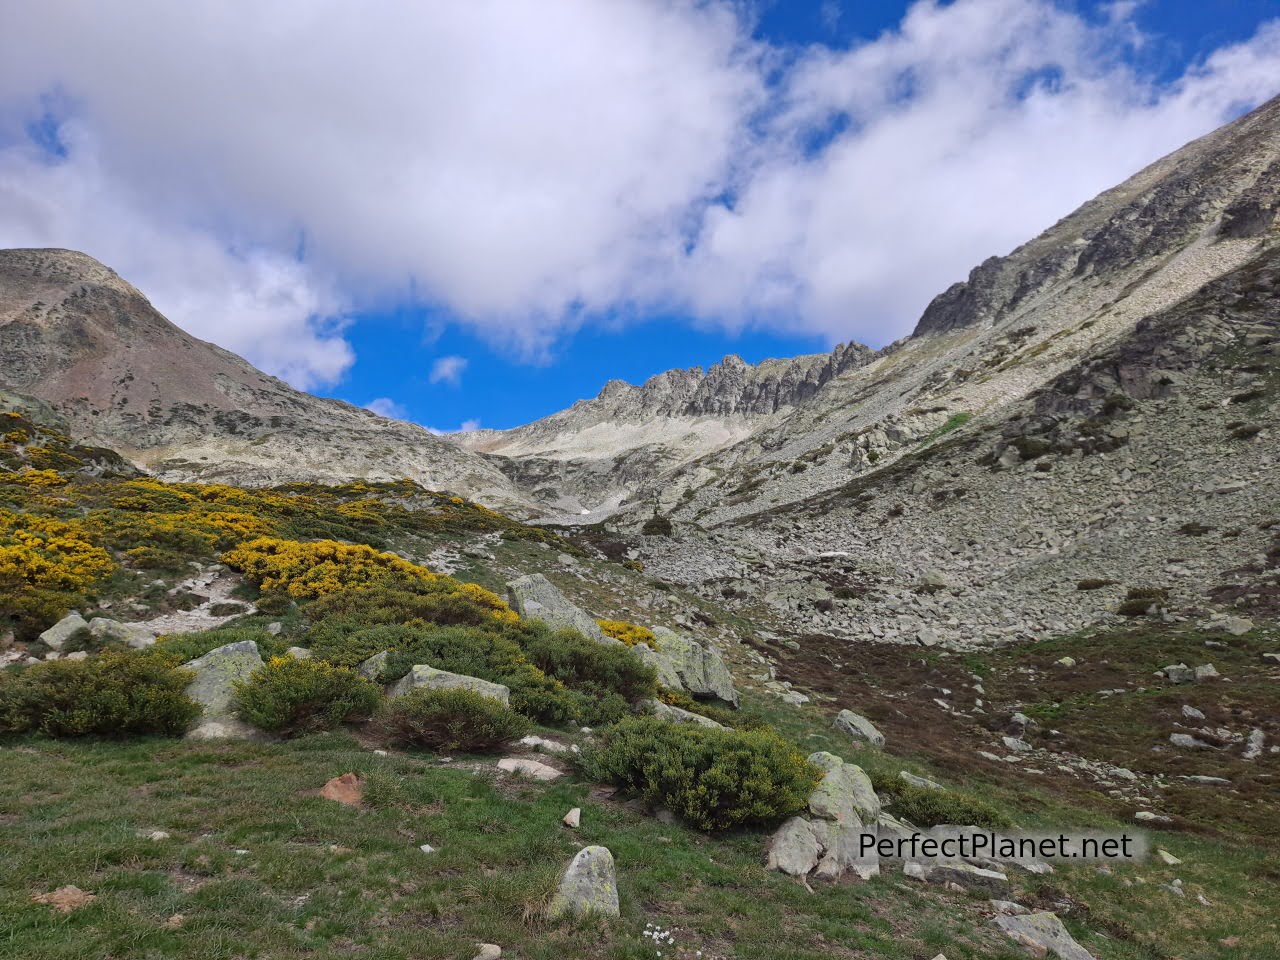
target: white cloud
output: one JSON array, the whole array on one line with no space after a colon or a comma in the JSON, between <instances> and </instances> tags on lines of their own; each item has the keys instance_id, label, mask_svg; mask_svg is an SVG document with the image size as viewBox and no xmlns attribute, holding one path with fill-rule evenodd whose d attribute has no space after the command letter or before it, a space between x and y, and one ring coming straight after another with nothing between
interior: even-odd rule
<instances>
[{"instance_id":1,"label":"white cloud","mask_svg":"<svg viewBox=\"0 0 1280 960\"><path fill-rule=\"evenodd\" d=\"M455 386L460 385L462 375L468 363L466 358L454 355L446 355L438 358L433 362L428 379L431 384L445 383Z\"/></svg>"},{"instance_id":2,"label":"white cloud","mask_svg":"<svg viewBox=\"0 0 1280 960\"><path fill-rule=\"evenodd\" d=\"M381 397L371 400L364 404L364 408L380 416L391 419L408 420L408 412L404 406L391 398Z\"/></svg>"},{"instance_id":3,"label":"white cloud","mask_svg":"<svg viewBox=\"0 0 1280 960\"><path fill-rule=\"evenodd\" d=\"M690 309L698 319L733 326L754 322L882 342L907 331L928 299L989 254L1006 252L1105 187L1280 88L1280 24L1158 88L1124 64L1123 50L1143 43L1124 1L1092 24L1048 0L921 0L896 31L848 50L779 51L751 41L735 0L596 0L322 4L306 0L134 0L126 17L115 5L46 0L0 5L0 244L75 246L101 258L143 289L172 320L304 386L335 382L353 360L338 317L413 297L446 306L483 335L531 353L599 313ZM56 162L30 145L24 127L47 109L51 93L67 154Z\"/></svg>"},{"instance_id":4,"label":"white cloud","mask_svg":"<svg viewBox=\"0 0 1280 960\"><path fill-rule=\"evenodd\" d=\"M711 209L685 268L685 290L694 311L735 324L752 315L837 338L860 337L882 342L908 332L930 299L990 254L1005 254L1107 187L1280 89L1280 22L1274 22L1249 44L1221 51L1168 88L1153 88L1125 65L1118 52L1136 37L1125 8L1114 8L1111 22L1093 26L1050 3L1025 0L961 0L945 6L928 1L914 6L898 31L848 51L815 51L791 71L768 137L763 139L732 209ZM804 146L838 120L845 128L816 153Z\"/></svg>"},{"instance_id":5,"label":"white cloud","mask_svg":"<svg viewBox=\"0 0 1280 960\"><path fill-rule=\"evenodd\" d=\"M452 429L445 429L430 427L425 428L430 432L439 436L458 433L471 432L480 429L481 423L480 419L467 419L462 422L459 427Z\"/></svg>"}]
</instances>

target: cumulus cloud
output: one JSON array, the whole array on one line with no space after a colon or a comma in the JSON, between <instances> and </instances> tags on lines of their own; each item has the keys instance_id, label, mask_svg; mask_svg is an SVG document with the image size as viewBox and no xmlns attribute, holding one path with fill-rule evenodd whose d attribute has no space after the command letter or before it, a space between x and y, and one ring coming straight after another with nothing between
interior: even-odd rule
<instances>
[{"instance_id":1,"label":"cumulus cloud","mask_svg":"<svg viewBox=\"0 0 1280 960\"><path fill-rule=\"evenodd\" d=\"M709 209L683 270L684 284L692 310L734 323L753 316L826 334L833 339L856 336L882 342L909 331L928 300L988 256L1008 252L1103 190L1280 89L1280 22L1272 22L1247 44L1220 50L1170 86L1154 87L1126 64L1122 52L1140 40L1124 7L1112 8L1109 21L1093 25L1051 3L1022 0L959 0L949 5L923 1L910 9L899 30L851 50L815 50L789 72L766 134L756 145L756 158L732 204Z\"/></svg>"},{"instance_id":2,"label":"cumulus cloud","mask_svg":"<svg viewBox=\"0 0 1280 960\"><path fill-rule=\"evenodd\" d=\"M424 3L215 0L135 0L126 18L113 5L44 0L0 7L0 244L76 246L104 260L138 285L176 322L305 387L335 382L352 361L341 317L411 299L440 305L490 339L535 355L565 331L596 319L678 310L731 328L752 322L881 342L906 332L928 299L989 254L1006 252L1105 187L1280 88L1280 24L1272 23L1246 44L1222 50L1160 86L1129 65L1126 54L1144 43L1124 2L1093 22L1050 0L919 0L897 30L851 48L774 49L751 38L744 5L730 0L569 0L548 5L499 0Z\"/></svg>"},{"instance_id":3,"label":"cumulus cloud","mask_svg":"<svg viewBox=\"0 0 1280 960\"><path fill-rule=\"evenodd\" d=\"M380 416L391 419L408 420L408 413L404 406L391 398L381 397L370 400L363 407Z\"/></svg>"},{"instance_id":4,"label":"cumulus cloud","mask_svg":"<svg viewBox=\"0 0 1280 960\"><path fill-rule=\"evenodd\" d=\"M462 375L468 363L466 358L454 355L446 355L438 358L433 362L428 379L431 384L445 383L455 386L460 385Z\"/></svg>"}]
</instances>

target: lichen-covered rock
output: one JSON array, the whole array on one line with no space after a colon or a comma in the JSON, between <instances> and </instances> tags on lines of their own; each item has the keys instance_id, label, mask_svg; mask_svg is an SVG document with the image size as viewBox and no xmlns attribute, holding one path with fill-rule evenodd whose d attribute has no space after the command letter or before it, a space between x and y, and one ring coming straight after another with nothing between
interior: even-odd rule
<instances>
[{"instance_id":1,"label":"lichen-covered rock","mask_svg":"<svg viewBox=\"0 0 1280 960\"><path fill-rule=\"evenodd\" d=\"M618 917L620 913L613 856L607 848L593 845L584 848L576 854L562 875L557 892L552 899L548 909L549 916L553 919L569 916L591 916Z\"/></svg>"},{"instance_id":2,"label":"lichen-covered rock","mask_svg":"<svg viewBox=\"0 0 1280 960\"><path fill-rule=\"evenodd\" d=\"M654 627L653 631L658 650L669 658L685 689L693 696L715 698L737 707L738 695L734 687L731 675L719 651L701 644L686 635L661 627Z\"/></svg>"},{"instance_id":3,"label":"lichen-covered rock","mask_svg":"<svg viewBox=\"0 0 1280 960\"><path fill-rule=\"evenodd\" d=\"M788 818L775 832L770 842L767 863L768 869L780 871L792 876L806 877L817 866L823 848L814 833L810 822L799 816Z\"/></svg>"},{"instance_id":4,"label":"lichen-covered rock","mask_svg":"<svg viewBox=\"0 0 1280 960\"><path fill-rule=\"evenodd\" d=\"M509 705L510 689L504 685L469 676L439 670L427 665L414 665L407 674L391 686L387 694L391 697L398 697L417 689L467 689L498 700L505 705Z\"/></svg>"},{"instance_id":5,"label":"lichen-covered rock","mask_svg":"<svg viewBox=\"0 0 1280 960\"><path fill-rule=\"evenodd\" d=\"M1008 890L1008 878L1004 873L979 867L963 861L953 861L935 864L929 875L931 881L940 883L953 882L967 888L975 889L998 896L1006 894Z\"/></svg>"},{"instance_id":6,"label":"lichen-covered rock","mask_svg":"<svg viewBox=\"0 0 1280 960\"><path fill-rule=\"evenodd\" d=\"M368 658L357 666L357 672L367 679L376 683L381 681L383 671L389 658L389 652L384 650Z\"/></svg>"},{"instance_id":7,"label":"lichen-covered rock","mask_svg":"<svg viewBox=\"0 0 1280 960\"><path fill-rule=\"evenodd\" d=\"M643 662L654 669L659 685L668 689L676 691L684 691L685 687L681 678L671 657L667 654L654 649L644 644L637 644L630 649Z\"/></svg>"},{"instance_id":8,"label":"lichen-covered rock","mask_svg":"<svg viewBox=\"0 0 1280 960\"><path fill-rule=\"evenodd\" d=\"M1091 953L1075 941L1057 916L1049 911L1019 915L1004 915L995 917L993 922L1013 940L1038 952L1050 951L1062 960L1097 960Z\"/></svg>"},{"instance_id":9,"label":"lichen-covered rock","mask_svg":"<svg viewBox=\"0 0 1280 960\"><path fill-rule=\"evenodd\" d=\"M87 629L89 625L78 613L73 611L40 634L38 639L53 651L62 651L67 641L79 630Z\"/></svg>"},{"instance_id":10,"label":"lichen-covered rock","mask_svg":"<svg viewBox=\"0 0 1280 960\"><path fill-rule=\"evenodd\" d=\"M870 720L848 709L844 709L839 712L834 722L834 726L839 730L854 739L865 741L876 747L883 747L885 743L885 738Z\"/></svg>"},{"instance_id":11,"label":"lichen-covered rock","mask_svg":"<svg viewBox=\"0 0 1280 960\"><path fill-rule=\"evenodd\" d=\"M264 664L254 641L242 641L217 648L186 664L184 668L196 674L186 691L187 696L201 705L202 711L195 725L187 734L188 739L255 739L260 733L239 719L235 711L235 683L246 679Z\"/></svg>"},{"instance_id":12,"label":"lichen-covered rock","mask_svg":"<svg viewBox=\"0 0 1280 960\"><path fill-rule=\"evenodd\" d=\"M605 635L594 618L572 602L542 574L530 574L512 581L506 586L510 604L522 617L541 620L553 628L574 630L593 640L606 644L625 646L622 642Z\"/></svg>"},{"instance_id":13,"label":"lichen-covered rock","mask_svg":"<svg viewBox=\"0 0 1280 960\"><path fill-rule=\"evenodd\" d=\"M817 752L808 757L809 761L823 771L823 777L810 795L809 808L814 816L839 823L858 825L876 820L881 811L881 804L869 779L861 768L827 752Z\"/></svg>"},{"instance_id":14,"label":"lichen-covered rock","mask_svg":"<svg viewBox=\"0 0 1280 960\"><path fill-rule=\"evenodd\" d=\"M122 642L135 649L143 649L154 644L156 635L152 630L137 624L126 623L107 618L94 618L88 624L91 635L101 643Z\"/></svg>"},{"instance_id":15,"label":"lichen-covered rock","mask_svg":"<svg viewBox=\"0 0 1280 960\"><path fill-rule=\"evenodd\" d=\"M667 704L657 699L646 701L653 714L657 717L678 723L692 723L711 728L724 729L723 725L712 719L672 705Z\"/></svg>"}]
</instances>

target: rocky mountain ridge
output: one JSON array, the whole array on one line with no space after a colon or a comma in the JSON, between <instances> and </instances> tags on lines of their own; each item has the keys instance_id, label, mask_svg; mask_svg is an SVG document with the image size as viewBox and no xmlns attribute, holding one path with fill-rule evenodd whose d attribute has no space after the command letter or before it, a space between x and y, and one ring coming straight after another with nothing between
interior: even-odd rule
<instances>
[{"instance_id":1,"label":"rocky mountain ridge","mask_svg":"<svg viewBox=\"0 0 1280 960\"><path fill-rule=\"evenodd\" d=\"M163 478L178 480L219 480L254 485L301 481L414 479L431 488L454 491L526 513L526 499L495 467L414 424L386 419L341 401L311 396L265 374L231 352L189 336L156 311L142 293L93 258L70 250L0 250L0 388L47 405L67 422L76 439L117 450Z\"/></svg>"}]
</instances>

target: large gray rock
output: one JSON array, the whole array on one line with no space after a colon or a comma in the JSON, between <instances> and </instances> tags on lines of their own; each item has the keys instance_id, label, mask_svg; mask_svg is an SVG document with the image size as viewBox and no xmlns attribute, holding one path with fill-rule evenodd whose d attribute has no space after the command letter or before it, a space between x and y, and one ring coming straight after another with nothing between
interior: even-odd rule
<instances>
[{"instance_id":1,"label":"large gray rock","mask_svg":"<svg viewBox=\"0 0 1280 960\"><path fill-rule=\"evenodd\" d=\"M95 618L89 622L89 630L93 637L101 643L121 642L135 649L144 649L154 644L156 635L154 631L137 624L126 623L106 618Z\"/></svg>"},{"instance_id":2,"label":"large gray rock","mask_svg":"<svg viewBox=\"0 0 1280 960\"><path fill-rule=\"evenodd\" d=\"M860 839L864 831L864 823L871 824L869 831L876 832L875 822L880 813L879 801L869 780L860 768L828 753L822 752L811 755L808 760L824 772L823 777L809 797L809 817L792 817L776 831L770 843L767 864L770 869L801 877L812 875L816 879L836 880L850 872L866 880L879 873L879 861L874 852L866 859L860 855Z\"/></svg>"},{"instance_id":3,"label":"large gray rock","mask_svg":"<svg viewBox=\"0 0 1280 960\"><path fill-rule=\"evenodd\" d=\"M869 779L861 768L827 752L815 752L808 761L823 771L823 777L811 794L809 800L810 812L815 816L839 823L858 825L875 821L881 812L881 804Z\"/></svg>"},{"instance_id":4,"label":"large gray rock","mask_svg":"<svg viewBox=\"0 0 1280 960\"><path fill-rule=\"evenodd\" d=\"M767 859L767 868L793 876L805 877L815 869L823 852L823 848L813 830L811 823L803 817L796 816L790 818L779 827L771 839Z\"/></svg>"},{"instance_id":5,"label":"large gray rock","mask_svg":"<svg viewBox=\"0 0 1280 960\"><path fill-rule=\"evenodd\" d=\"M591 916L618 917L620 913L614 860L610 851L602 846L588 846L579 851L569 864L561 878L558 889L547 910L552 919L568 916Z\"/></svg>"},{"instance_id":6,"label":"large gray rock","mask_svg":"<svg viewBox=\"0 0 1280 960\"><path fill-rule=\"evenodd\" d=\"M876 747L883 747L886 739L868 719L847 709L842 709L834 721L834 727L856 740L865 741Z\"/></svg>"},{"instance_id":7,"label":"large gray rock","mask_svg":"<svg viewBox=\"0 0 1280 960\"><path fill-rule=\"evenodd\" d=\"M230 739L256 739L261 734L239 719L235 710L235 683L248 679L253 672L264 665L256 643L252 641L243 641L217 648L184 665L186 669L194 672L195 676L186 691L187 696L201 705L201 715L187 735L188 739L205 740Z\"/></svg>"},{"instance_id":8,"label":"large gray rock","mask_svg":"<svg viewBox=\"0 0 1280 960\"><path fill-rule=\"evenodd\" d=\"M62 651L67 641L79 630L87 629L89 625L78 613L73 611L39 635L39 640L54 651Z\"/></svg>"},{"instance_id":9,"label":"large gray rock","mask_svg":"<svg viewBox=\"0 0 1280 960\"><path fill-rule=\"evenodd\" d=\"M654 627L653 631L659 652L668 656L685 689L695 697L718 699L735 707L738 705L738 695L734 687L731 675L719 651L711 647L704 646L688 636L663 627Z\"/></svg>"},{"instance_id":10,"label":"large gray rock","mask_svg":"<svg viewBox=\"0 0 1280 960\"><path fill-rule=\"evenodd\" d=\"M1040 912L1021 915L995 917L993 922L1013 940L1043 955L1044 951L1050 951L1062 960L1097 960L1092 954L1076 942L1056 915L1050 912Z\"/></svg>"},{"instance_id":11,"label":"large gray rock","mask_svg":"<svg viewBox=\"0 0 1280 960\"><path fill-rule=\"evenodd\" d=\"M997 896L1005 895L1008 891L1009 882L1006 874L998 871L982 868L964 861L949 861L933 865L933 869L929 872L929 879L935 883L954 882L964 887L979 890Z\"/></svg>"},{"instance_id":12,"label":"large gray rock","mask_svg":"<svg viewBox=\"0 0 1280 960\"><path fill-rule=\"evenodd\" d=\"M599 642L614 645L625 646L622 642L606 636L592 617L572 602L542 574L530 574L507 583L507 591L510 604L523 618L541 620L554 629L571 629Z\"/></svg>"},{"instance_id":13,"label":"large gray rock","mask_svg":"<svg viewBox=\"0 0 1280 960\"><path fill-rule=\"evenodd\" d=\"M632 652L644 662L655 670L658 682L661 686L674 691L684 691L685 687L671 657L644 644L637 644L631 648Z\"/></svg>"},{"instance_id":14,"label":"large gray rock","mask_svg":"<svg viewBox=\"0 0 1280 960\"><path fill-rule=\"evenodd\" d=\"M681 708L670 705L656 699L652 699L646 702L654 716L678 723L691 723L711 728L726 729L723 725L711 719Z\"/></svg>"},{"instance_id":15,"label":"large gray rock","mask_svg":"<svg viewBox=\"0 0 1280 960\"><path fill-rule=\"evenodd\" d=\"M505 705L509 705L510 689L504 685L469 676L439 670L427 665L414 665L407 674L392 685L388 692L389 697L398 697L419 689L467 689L500 701Z\"/></svg>"}]
</instances>

